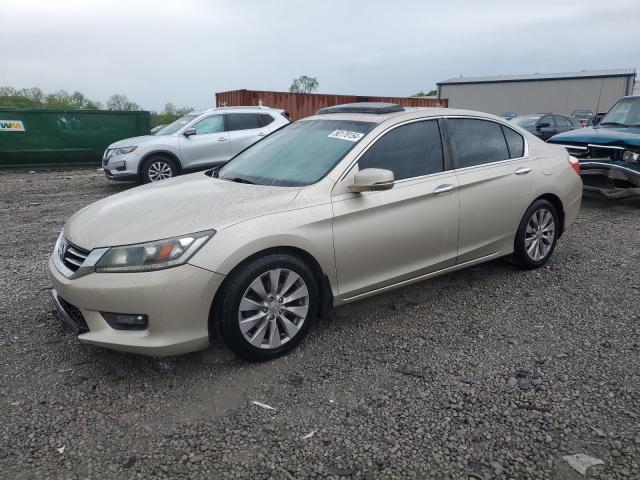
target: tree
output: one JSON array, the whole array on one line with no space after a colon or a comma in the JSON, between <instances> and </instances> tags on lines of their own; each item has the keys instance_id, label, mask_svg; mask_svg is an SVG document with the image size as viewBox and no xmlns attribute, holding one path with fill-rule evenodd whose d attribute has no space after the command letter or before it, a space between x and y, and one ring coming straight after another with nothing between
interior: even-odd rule
<instances>
[{"instance_id":1,"label":"tree","mask_svg":"<svg viewBox=\"0 0 640 480\"><path fill-rule=\"evenodd\" d=\"M413 95L413 97L420 97L431 96L435 96L438 94L437 90L432 90L426 93L425 93L422 91L419 92Z\"/></svg>"},{"instance_id":2,"label":"tree","mask_svg":"<svg viewBox=\"0 0 640 480\"><path fill-rule=\"evenodd\" d=\"M289 89L290 92L295 93L311 93L317 91L319 87L318 81L316 77L310 77L306 75L302 75L295 79L293 81Z\"/></svg>"},{"instance_id":3,"label":"tree","mask_svg":"<svg viewBox=\"0 0 640 480\"><path fill-rule=\"evenodd\" d=\"M60 90L56 92L45 94L41 89L36 87L21 89L19 90L12 87L0 87L0 106L14 108L45 108L68 109L101 109L101 103L91 100L86 97L80 92L76 91L70 94L65 90Z\"/></svg>"},{"instance_id":4,"label":"tree","mask_svg":"<svg viewBox=\"0 0 640 480\"><path fill-rule=\"evenodd\" d=\"M124 94L113 94L107 101L106 106L108 110L131 111L141 110L140 109L139 105L135 103L130 101Z\"/></svg>"},{"instance_id":5,"label":"tree","mask_svg":"<svg viewBox=\"0 0 640 480\"><path fill-rule=\"evenodd\" d=\"M172 103L170 102L165 104L164 111L159 113L157 112L151 112L151 126L163 125L168 124L185 115L193 110L193 108L186 106L180 107L182 108L178 108Z\"/></svg>"}]
</instances>

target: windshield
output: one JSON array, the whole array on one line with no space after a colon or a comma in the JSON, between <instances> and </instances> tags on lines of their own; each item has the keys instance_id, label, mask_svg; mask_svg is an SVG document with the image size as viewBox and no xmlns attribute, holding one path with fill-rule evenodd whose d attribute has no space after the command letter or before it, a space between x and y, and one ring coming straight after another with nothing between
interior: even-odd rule
<instances>
[{"instance_id":1,"label":"windshield","mask_svg":"<svg viewBox=\"0 0 640 480\"><path fill-rule=\"evenodd\" d=\"M186 115L163 127L156 132L155 131L155 135L168 135L174 133L194 119L199 115Z\"/></svg>"},{"instance_id":2,"label":"windshield","mask_svg":"<svg viewBox=\"0 0 640 480\"><path fill-rule=\"evenodd\" d=\"M634 98L622 99L603 117L598 126L626 126L640 126L640 97Z\"/></svg>"},{"instance_id":3,"label":"windshield","mask_svg":"<svg viewBox=\"0 0 640 480\"><path fill-rule=\"evenodd\" d=\"M524 128L535 127L536 123L540 119L542 115L526 115L524 116L519 116L511 119L510 121Z\"/></svg>"},{"instance_id":4,"label":"windshield","mask_svg":"<svg viewBox=\"0 0 640 480\"><path fill-rule=\"evenodd\" d=\"M327 174L376 124L362 121L334 120L304 120L292 123L277 131L240 153L218 171L218 178L247 183L283 186L304 186L317 182Z\"/></svg>"}]
</instances>

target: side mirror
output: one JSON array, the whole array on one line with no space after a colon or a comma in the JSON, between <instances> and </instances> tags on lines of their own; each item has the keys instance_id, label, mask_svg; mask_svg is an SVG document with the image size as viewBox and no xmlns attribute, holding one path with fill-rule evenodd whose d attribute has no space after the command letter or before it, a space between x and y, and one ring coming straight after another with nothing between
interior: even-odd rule
<instances>
[{"instance_id":1,"label":"side mirror","mask_svg":"<svg viewBox=\"0 0 640 480\"><path fill-rule=\"evenodd\" d=\"M373 168L368 168L362 170L355 174L352 186L351 185L347 187L350 192L355 192L378 191L391 189L394 184L394 175L390 170Z\"/></svg>"},{"instance_id":2,"label":"side mirror","mask_svg":"<svg viewBox=\"0 0 640 480\"><path fill-rule=\"evenodd\" d=\"M189 137L196 134L197 133L195 128L189 128L183 132L183 134L185 137Z\"/></svg>"},{"instance_id":3,"label":"side mirror","mask_svg":"<svg viewBox=\"0 0 640 480\"><path fill-rule=\"evenodd\" d=\"M538 129L545 128L550 126L550 123L546 122L545 122L538 124L536 128Z\"/></svg>"}]
</instances>

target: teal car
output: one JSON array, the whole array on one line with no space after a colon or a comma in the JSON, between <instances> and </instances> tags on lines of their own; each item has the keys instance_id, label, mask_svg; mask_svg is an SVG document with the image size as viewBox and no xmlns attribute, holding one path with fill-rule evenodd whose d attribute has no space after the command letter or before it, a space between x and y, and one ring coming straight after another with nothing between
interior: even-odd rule
<instances>
[{"instance_id":1,"label":"teal car","mask_svg":"<svg viewBox=\"0 0 640 480\"><path fill-rule=\"evenodd\" d=\"M547 142L564 146L570 154L579 159L585 190L596 191L609 198L623 198L640 196L640 96L627 96L619 100L609 111L596 126L569 131L551 137Z\"/></svg>"}]
</instances>

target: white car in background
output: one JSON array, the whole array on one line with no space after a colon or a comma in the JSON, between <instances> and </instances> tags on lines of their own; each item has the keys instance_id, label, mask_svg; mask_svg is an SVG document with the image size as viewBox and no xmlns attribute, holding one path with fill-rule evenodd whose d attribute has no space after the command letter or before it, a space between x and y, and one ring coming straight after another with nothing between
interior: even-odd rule
<instances>
[{"instance_id":1,"label":"white car in background","mask_svg":"<svg viewBox=\"0 0 640 480\"><path fill-rule=\"evenodd\" d=\"M102 166L107 177L112 180L135 180L149 183L173 177L182 173L204 169L225 163L238 153L267 135L290 122L287 112L283 110L263 107L224 107L192 112L159 130L155 134L125 139L109 145L103 155Z\"/></svg>"}]
</instances>

